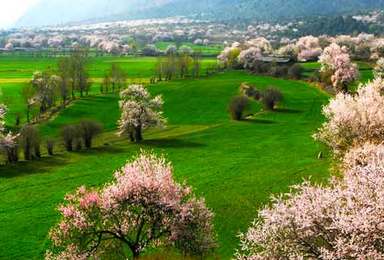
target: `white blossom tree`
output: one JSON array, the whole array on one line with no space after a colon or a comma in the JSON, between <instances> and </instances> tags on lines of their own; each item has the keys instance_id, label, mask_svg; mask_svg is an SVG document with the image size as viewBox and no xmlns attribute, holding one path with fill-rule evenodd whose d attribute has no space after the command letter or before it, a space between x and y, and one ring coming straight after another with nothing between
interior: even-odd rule
<instances>
[{"instance_id":1,"label":"white blossom tree","mask_svg":"<svg viewBox=\"0 0 384 260\"><path fill-rule=\"evenodd\" d=\"M352 147L364 144L365 142L380 143L384 140L384 97L382 93L384 88L384 80L379 78L373 81L359 87L356 94L340 93L333 99L332 99L328 105L324 107L323 112L327 120L319 130L315 138L329 146L337 157L342 158L347 151Z\"/></svg>"},{"instance_id":2,"label":"white blossom tree","mask_svg":"<svg viewBox=\"0 0 384 260\"><path fill-rule=\"evenodd\" d=\"M163 101L161 96L157 96L153 98L145 87L141 85L131 85L120 93L120 100L119 104L121 111L121 117L118 122L119 130L119 135L128 135L131 141L139 142L143 140L142 134L142 130L152 127L160 127L165 125L166 121L161 110L162 109Z\"/></svg>"},{"instance_id":3,"label":"white blossom tree","mask_svg":"<svg viewBox=\"0 0 384 260\"><path fill-rule=\"evenodd\" d=\"M377 77L384 78L384 58L380 58L378 59L373 71L374 76Z\"/></svg>"},{"instance_id":4,"label":"white blossom tree","mask_svg":"<svg viewBox=\"0 0 384 260\"><path fill-rule=\"evenodd\" d=\"M18 161L18 146L17 139L19 136L18 134L14 134L11 132L6 133L5 124L5 118L7 111L8 110L6 106L2 104L0 104L0 149L4 154L6 157L7 163L14 163Z\"/></svg>"}]
</instances>

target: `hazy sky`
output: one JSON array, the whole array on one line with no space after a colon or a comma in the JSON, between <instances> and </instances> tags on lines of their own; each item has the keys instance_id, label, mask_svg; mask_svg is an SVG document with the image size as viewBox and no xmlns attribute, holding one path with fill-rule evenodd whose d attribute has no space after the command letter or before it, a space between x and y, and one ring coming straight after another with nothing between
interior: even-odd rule
<instances>
[{"instance_id":1,"label":"hazy sky","mask_svg":"<svg viewBox=\"0 0 384 260\"><path fill-rule=\"evenodd\" d=\"M4 28L10 26L18 20L30 7L40 1L41 0L2 0L2 5L0 9L0 28Z\"/></svg>"}]
</instances>

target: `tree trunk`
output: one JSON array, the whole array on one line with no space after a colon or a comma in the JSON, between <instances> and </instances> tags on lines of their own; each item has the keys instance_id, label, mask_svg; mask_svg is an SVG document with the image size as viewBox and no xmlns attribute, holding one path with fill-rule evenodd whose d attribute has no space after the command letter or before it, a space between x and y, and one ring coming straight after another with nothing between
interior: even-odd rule
<instances>
[{"instance_id":1,"label":"tree trunk","mask_svg":"<svg viewBox=\"0 0 384 260\"><path fill-rule=\"evenodd\" d=\"M27 139L25 146L24 147L24 159L28 161L29 160L31 160L31 146L29 142L28 141Z\"/></svg>"},{"instance_id":2,"label":"tree trunk","mask_svg":"<svg viewBox=\"0 0 384 260\"><path fill-rule=\"evenodd\" d=\"M135 128L135 139L136 143L138 143L142 141L143 139L142 134L142 130L141 125Z\"/></svg>"},{"instance_id":3,"label":"tree trunk","mask_svg":"<svg viewBox=\"0 0 384 260\"><path fill-rule=\"evenodd\" d=\"M88 137L84 138L85 147L88 149L91 149L92 145L92 138L91 137Z\"/></svg>"},{"instance_id":4,"label":"tree trunk","mask_svg":"<svg viewBox=\"0 0 384 260\"><path fill-rule=\"evenodd\" d=\"M134 142L135 140L134 134L132 130L130 133L129 131L129 137L131 142Z\"/></svg>"},{"instance_id":5,"label":"tree trunk","mask_svg":"<svg viewBox=\"0 0 384 260\"><path fill-rule=\"evenodd\" d=\"M27 123L30 123L30 105L28 105L27 108L26 115L27 119Z\"/></svg>"}]
</instances>

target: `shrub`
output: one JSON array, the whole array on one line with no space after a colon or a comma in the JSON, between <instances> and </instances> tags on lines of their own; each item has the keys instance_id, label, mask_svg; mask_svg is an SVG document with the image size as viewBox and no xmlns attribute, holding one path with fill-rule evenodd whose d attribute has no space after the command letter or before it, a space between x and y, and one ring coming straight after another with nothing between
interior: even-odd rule
<instances>
[{"instance_id":1,"label":"shrub","mask_svg":"<svg viewBox=\"0 0 384 260\"><path fill-rule=\"evenodd\" d=\"M269 75L273 76L274 77L282 78L287 76L288 72L288 70L287 66L285 66L273 64L273 66L272 64L269 71Z\"/></svg>"},{"instance_id":2,"label":"shrub","mask_svg":"<svg viewBox=\"0 0 384 260\"><path fill-rule=\"evenodd\" d=\"M173 246L181 251L185 255L198 255L202 256L210 252L215 246L215 238L212 221L213 215L206 206L204 200L196 198L191 192L190 187L176 183L173 179L171 165L163 159L150 154L142 154L135 161L128 163L114 174L115 178L112 182L99 189L88 189L81 187L73 194L66 196L64 204L59 207L62 217L59 223L51 230L50 235L53 245L52 251L47 251L46 259L115 259L111 257L119 251L122 255L118 259L138 258L145 250L150 251L158 247Z\"/></svg>"},{"instance_id":3,"label":"shrub","mask_svg":"<svg viewBox=\"0 0 384 260\"><path fill-rule=\"evenodd\" d=\"M38 131L35 126L30 125L26 125L21 129L20 134L20 143L23 148L24 152L24 159L27 160L31 160L33 156L34 157L39 158L41 157L40 148L40 136Z\"/></svg>"},{"instance_id":4,"label":"shrub","mask_svg":"<svg viewBox=\"0 0 384 260\"><path fill-rule=\"evenodd\" d=\"M88 149L92 148L92 141L94 137L102 131L102 125L97 122L89 120L82 120L79 124L79 130L83 140L84 146Z\"/></svg>"},{"instance_id":5,"label":"shrub","mask_svg":"<svg viewBox=\"0 0 384 260\"><path fill-rule=\"evenodd\" d=\"M233 98L232 99L229 106L229 111L232 119L235 120L240 120L243 118L243 114L249 104L249 100L247 97L241 96L237 96Z\"/></svg>"},{"instance_id":6,"label":"shrub","mask_svg":"<svg viewBox=\"0 0 384 260\"><path fill-rule=\"evenodd\" d=\"M75 125L67 125L63 127L61 131L61 135L63 139L64 145L66 150L70 152L71 151L73 151L73 148L74 142L77 136L78 131Z\"/></svg>"},{"instance_id":7,"label":"shrub","mask_svg":"<svg viewBox=\"0 0 384 260\"><path fill-rule=\"evenodd\" d=\"M283 96L279 89L273 87L269 87L264 91L262 96L261 101L263 105L266 110L274 110L275 106L283 99Z\"/></svg>"},{"instance_id":8,"label":"shrub","mask_svg":"<svg viewBox=\"0 0 384 260\"><path fill-rule=\"evenodd\" d=\"M298 80L301 79L303 70L301 65L297 64L293 64L295 65L290 66L288 70L288 76L289 78Z\"/></svg>"},{"instance_id":9,"label":"shrub","mask_svg":"<svg viewBox=\"0 0 384 260\"><path fill-rule=\"evenodd\" d=\"M247 83L242 83L240 86L240 94L256 100L259 100L261 98L261 94L262 94L260 90L259 90L254 86Z\"/></svg>"}]
</instances>

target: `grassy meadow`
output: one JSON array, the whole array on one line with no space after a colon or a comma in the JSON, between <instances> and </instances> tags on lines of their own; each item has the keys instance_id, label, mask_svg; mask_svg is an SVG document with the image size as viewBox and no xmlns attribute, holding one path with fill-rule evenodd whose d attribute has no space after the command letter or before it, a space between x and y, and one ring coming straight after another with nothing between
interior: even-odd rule
<instances>
[{"instance_id":1,"label":"grassy meadow","mask_svg":"<svg viewBox=\"0 0 384 260\"><path fill-rule=\"evenodd\" d=\"M314 141L311 136L322 123L321 107L328 102L329 96L315 87L303 81L294 81L254 75L241 71L230 71L207 77L158 83L149 86L151 94L163 94L165 115L168 119L168 126L164 129L150 130L144 133L145 142L138 145L116 135L116 122L119 116L117 94L100 95L96 84L88 97L76 101L55 117L39 126L41 134L45 137L58 137L61 126L84 118L97 120L103 124L104 132L96 141L95 149L89 151L68 153L58 149L54 157L45 157L39 161L25 162L9 166L0 166L0 258L19 259L41 259L49 244L48 231L58 219L56 208L63 199L64 195L82 185L97 187L112 179L112 173L139 152L140 149L151 150L166 157L173 164L175 178L180 182L185 181L194 188L195 193L206 198L207 205L215 212L215 226L218 236L217 256L222 259L230 259L238 246L238 233L247 229L261 207L268 203L270 195L288 191L290 186L310 177L313 181L322 182L328 177L329 159L326 149ZM20 89L30 78L33 71L55 66L56 60L47 58L35 60L31 58L11 57L0 57L0 79L1 99L11 108L8 123L12 124L15 113L23 113L24 109ZM273 85L282 91L284 100L275 112L262 112L258 104L254 103L248 112L253 115L246 120L238 122L230 120L227 109L230 99L238 93L239 85L243 82L253 83L260 89ZM126 71L131 81L144 81L153 75L156 58L126 58L101 57L90 60L89 72L92 79L101 79L111 63L118 62ZM204 68L215 63L215 59L203 59ZM318 159L319 152L323 152L324 158ZM308 63L308 71L316 65Z\"/></svg>"}]
</instances>

